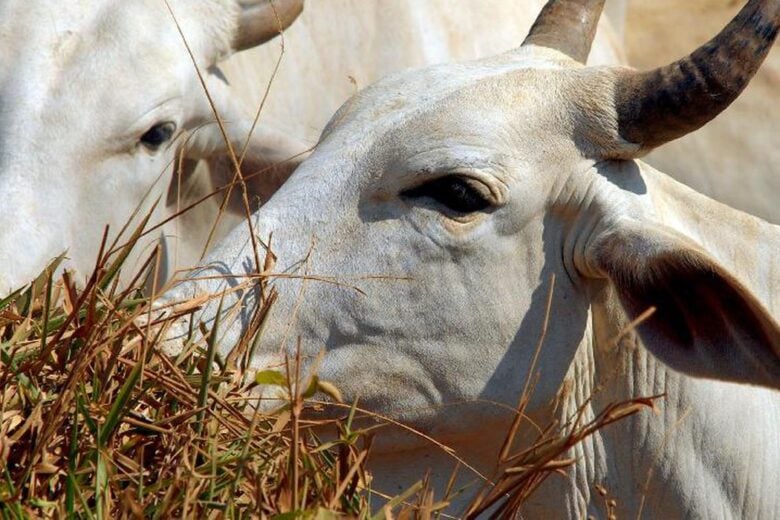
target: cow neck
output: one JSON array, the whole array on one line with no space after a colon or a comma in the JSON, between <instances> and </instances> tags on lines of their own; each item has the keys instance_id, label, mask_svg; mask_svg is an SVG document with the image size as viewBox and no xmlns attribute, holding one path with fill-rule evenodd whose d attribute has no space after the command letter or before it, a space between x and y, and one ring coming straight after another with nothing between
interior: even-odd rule
<instances>
[{"instance_id":1,"label":"cow neck","mask_svg":"<svg viewBox=\"0 0 780 520\"><path fill-rule=\"evenodd\" d=\"M780 507L776 492L776 468L780 466L780 438L776 435L780 418L780 393L773 390L688 377L667 368L643 348L636 334L626 334L614 341L629 322L610 287L604 286L591 307L592 335L583 342L569 372L579 390L566 394L561 411L562 418L584 405L586 421L612 403L637 397L665 395L656 402L656 413L644 412L606 428L575 448L573 456L579 459L566 479L548 480L529 507L528 514L546 511L541 506L556 495L570 517L607 517L606 500L597 490L597 485L616 501L616 516L634 518L725 517L744 518L777 517ZM780 250L780 228L707 198L646 165L638 162L656 221L692 238L757 296L779 322L780 304L772 295L780 293L780 272L773 252Z\"/></svg>"},{"instance_id":2,"label":"cow neck","mask_svg":"<svg viewBox=\"0 0 780 520\"><path fill-rule=\"evenodd\" d=\"M522 510L527 518L608 518L607 501L615 499L615 513L622 518L735 517L780 517L780 502L776 498L775 468L780 466L780 440L775 433L780 420L780 393L753 387L689 378L666 368L642 347L636 334L624 334L616 344L613 340L629 321L606 283L593 297L588 326L570 365L553 413L561 424L583 409L582 422L591 421L609 405L628 399L666 394L656 402L656 413L649 409L598 432L573 448L571 456L577 460L564 477L552 474ZM761 259L771 258L768 252L780 249L780 232L777 227L709 199L637 161L649 198L650 218L692 238L761 299L778 316L771 294L780 280ZM437 447L425 446L405 452L374 450L370 466L375 477L374 489L396 495L421 478L420 468L430 468L430 481L439 498L457 462ZM487 428L481 429L481 438L446 444L482 474L491 478L506 429L496 428L494 437L485 438ZM469 485L446 512L458 515L479 488L480 478L461 466L456 487ZM538 410L540 424L549 422L548 410ZM723 511L726 504L736 504L739 509ZM708 446L708 453L701 452L700 446Z\"/></svg>"}]
</instances>

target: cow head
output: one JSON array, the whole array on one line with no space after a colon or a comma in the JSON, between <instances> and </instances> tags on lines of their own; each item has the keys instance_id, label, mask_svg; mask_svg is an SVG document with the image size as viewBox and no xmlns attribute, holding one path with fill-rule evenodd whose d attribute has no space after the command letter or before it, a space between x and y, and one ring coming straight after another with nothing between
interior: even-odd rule
<instances>
[{"instance_id":1,"label":"cow head","mask_svg":"<svg viewBox=\"0 0 780 520\"><path fill-rule=\"evenodd\" d=\"M760 63L776 33L780 11L778 2L751 1L734 22L708 44L677 63L645 74L623 68L583 67L603 1L550 1L523 46L513 52L477 62L439 66L392 76L354 96L332 119L313 154L256 214L255 228L265 236L273 231L272 248L278 260L271 284L279 292L255 362L260 368L275 354L294 351L300 337L305 360L326 351L318 372L364 406L442 435L484 429L504 411L487 402L513 402L532 367L541 374L534 393L537 402L553 398L578 348L594 339L593 305L606 309L600 315L624 314L623 325L654 305L660 314L638 329L645 346L674 367L697 375L778 386L780 339L776 323L754 296L701 247L673 229L659 213L641 164L633 159L706 123L736 98ZM210 266L168 296L173 300L199 293L224 294L226 305L241 300L221 322L223 349L230 349L246 325L256 291L226 291L256 269L245 225L235 229L212 254ZM538 361L533 362L549 308L550 323ZM471 402L468 416L443 404ZM205 319L213 318L215 305L205 310Z\"/></svg>"},{"instance_id":2,"label":"cow head","mask_svg":"<svg viewBox=\"0 0 780 520\"><path fill-rule=\"evenodd\" d=\"M226 152L226 142L214 121L217 110L237 151L246 139L251 114L230 101L227 88L214 65L232 52L257 45L271 38L295 19L302 6L301 0L200 0L192 2L152 0L102 0L98 2L33 0L12 0L0 6L0 295L27 282L55 257L66 251L70 266L87 273L94 264L104 227L109 224L114 236L136 211L142 216L167 189L178 149L185 148L185 156L200 158ZM253 140L257 153L276 152L280 157L288 153L283 136L260 131ZM204 92L208 89L213 107Z\"/></svg>"}]
</instances>

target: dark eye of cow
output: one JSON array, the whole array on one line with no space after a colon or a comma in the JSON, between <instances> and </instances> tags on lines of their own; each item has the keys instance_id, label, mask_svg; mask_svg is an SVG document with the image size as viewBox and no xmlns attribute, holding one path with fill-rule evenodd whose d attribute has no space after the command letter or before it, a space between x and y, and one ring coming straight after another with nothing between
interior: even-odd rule
<instances>
[{"instance_id":1,"label":"dark eye of cow","mask_svg":"<svg viewBox=\"0 0 780 520\"><path fill-rule=\"evenodd\" d=\"M170 140L173 136L176 130L176 124L172 122L163 122L153 126L140 137L140 142L150 150L155 150Z\"/></svg>"},{"instance_id":2,"label":"dark eye of cow","mask_svg":"<svg viewBox=\"0 0 780 520\"><path fill-rule=\"evenodd\" d=\"M449 175L432 180L414 188L402 192L401 196L409 198L430 198L441 204L450 210L463 214L481 211L489 207L491 203L472 184L477 181L470 181L461 175Z\"/></svg>"}]
</instances>

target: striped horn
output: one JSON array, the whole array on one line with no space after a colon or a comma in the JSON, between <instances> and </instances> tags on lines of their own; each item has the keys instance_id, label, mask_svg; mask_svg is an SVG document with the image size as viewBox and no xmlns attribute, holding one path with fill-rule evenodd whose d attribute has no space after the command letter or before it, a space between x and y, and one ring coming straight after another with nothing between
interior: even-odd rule
<instances>
[{"instance_id":1,"label":"striped horn","mask_svg":"<svg viewBox=\"0 0 780 520\"><path fill-rule=\"evenodd\" d=\"M555 49L584 64L588 57L605 0L549 0L537 18L523 44L524 45L535 45Z\"/></svg>"},{"instance_id":2,"label":"striped horn","mask_svg":"<svg viewBox=\"0 0 780 520\"><path fill-rule=\"evenodd\" d=\"M616 102L619 132L622 138L641 146L639 155L700 128L728 107L744 89L755 74L775 41L780 23L780 0L750 0L734 19L715 37L691 54L669 65L647 72L627 72L618 76L616 83Z\"/></svg>"}]
</instances>

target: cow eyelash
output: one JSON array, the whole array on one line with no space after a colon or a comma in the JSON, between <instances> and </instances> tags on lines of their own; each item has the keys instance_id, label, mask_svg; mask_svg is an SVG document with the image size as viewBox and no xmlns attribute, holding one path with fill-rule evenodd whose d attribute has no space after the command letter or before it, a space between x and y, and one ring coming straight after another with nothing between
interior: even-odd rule
<instances>
[{"instance_id":1,"label":"cow eyelash","mask_svg":"<svg viewBox=\"0 0 780 520\"><path fill-rule=\"evenodd\" d=\"M475 181L461 175L448 175L433 180L413 188L401 192L400 196L413 199L420 198L430 198L452 211L461 214L467 214L485 210L492 204L474 185Z\"/></svg>"},{"instance_id":2,"label":"cow eyelash","mask_svg":"<svg viewBox=\"0 0 780 520\"><path fill-rule=\"evenodd\" d=\"M172 122L162 122L154 125L141 136L140 143L150 150L155 151L161 147L162 145L171 140L176 131L176 124Z\"/></svg>"}]
</instances>

